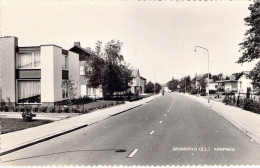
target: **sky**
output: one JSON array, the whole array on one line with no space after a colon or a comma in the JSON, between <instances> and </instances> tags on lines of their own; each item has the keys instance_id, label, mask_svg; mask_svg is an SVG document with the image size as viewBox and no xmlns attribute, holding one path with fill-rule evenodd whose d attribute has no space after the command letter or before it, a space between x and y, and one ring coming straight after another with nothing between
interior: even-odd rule
<instances>
[{"instance_id":1,"label":"sky","mask_svg":"<svg viewBox=\"0 0 260 168\"><path fill-rule=\"evenodd\" d=\"M256 61L249 63L239 64L235 63L242 54L239 50L240 48L238 44L242 42L244 38L244 34L249 27L245 26L244 18L250 15L248 7L252 1L241 0L196 1L111 1L76 1L78 0L70 1L63 0L57 1L52 0L44 1L27 1L23 0L11 1L3 0L1 3L1 36L14 36L18 37L18 46L34 46L46 44L55 44L65 49L70 49L74 42L80 42L82 47L90 47L94 49L96 40L101 40L104 44L112 39L119 40L124 43L122 50L122 54L126 62L131 64L132 68L139 69L140 75L147 79L147 81L158 82L163 84L170 80L174 77L176 79L189 75L193 77L197 74L208 73L207 51L200 49L194 52L195 46L200 46L208 49L209 53L209 69L210 73L215 74L222 73L229 76L233 73L253 69Z\"/></svg>"}]
</instances>

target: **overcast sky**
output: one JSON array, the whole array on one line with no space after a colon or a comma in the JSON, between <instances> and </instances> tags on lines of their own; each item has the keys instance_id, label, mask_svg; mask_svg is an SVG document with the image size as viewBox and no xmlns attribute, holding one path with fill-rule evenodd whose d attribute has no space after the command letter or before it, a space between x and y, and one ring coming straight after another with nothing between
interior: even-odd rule
<instances>
[{"instance_id":1,"label":"overcast sky","mask_svg":"<svg viewBox=\"0 0 260 168\"><path fill-rule=\"evenodd\" d=\"M114 2L96 1L59 1L5 1L1 3L1 36L18 36L19 46L33 46L45 44L55 44L60 46L65 49L70 49L75 41L81 42L81 47L90 47L94 49L95 43L98 39L104 42L114 39L122 41L124 44L122 51L126 61L134 67L139 69L141 76L145 77L149 81L154 81L154 70L162 66L162 70L156 70L156 82L165 83L173 77L177 79L190 74L192 78L196 74L207 73L207 55L205 51L201 50L194 52L194 47L197 45L208 48L210 57L210 71L212 74L223 73L227 75L244 70L251 70L256 62L250 63L246 63L242 66L235 63L241 55L238 44L243 41L245 31L249 28L244 25L244 18L250 15L248 7L251 1L226 1L220 0L211 2L165 1L160 2L148 1L139 2L137 1L118 1Z\"/></svg>"}]
</instances>

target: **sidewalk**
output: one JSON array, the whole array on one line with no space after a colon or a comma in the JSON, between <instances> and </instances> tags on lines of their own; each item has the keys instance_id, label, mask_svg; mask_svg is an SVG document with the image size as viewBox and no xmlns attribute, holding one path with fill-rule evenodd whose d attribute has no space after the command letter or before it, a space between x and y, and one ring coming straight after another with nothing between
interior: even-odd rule
<instances>
[{"instance_id":1,"label":"sidewalk","mask_svg":"<svg viewBox=\"0 0 260 168\"><path fill-rule=\"evenodd\" d=\"M39 143L58 136L65 134L84 127L90 125L94 124L118 114L137 107L149 102L153 100L155 96L150 96L152 97L145 98L138 101L132 102L128 102L124 104L109 108L103 109L86 114L60 120L47 124L18 131L0 135L1 141L1 152L0 156L20 149L30 146L34 144ZM157 95L156 97L161 96Z\"/></svg>"},{"instance_id":2,"label":"sidewalk","mask_svg":"<svg viewBox=\"0 0 260 168\"><path fill-rule=\"evenodd\" d=\"M257 142L260 143L260 114L258 114L248 111L244 110L240 108L228 105L225 105L224 103L212 100L211 99L209 104L208 100L202 97L197 97L197 96L185 94L187 96L193 99L202 103L207 106L208 106L213 110L221 115L234 125L244 132L253 139Z\"/></svg>"}]
</instances>

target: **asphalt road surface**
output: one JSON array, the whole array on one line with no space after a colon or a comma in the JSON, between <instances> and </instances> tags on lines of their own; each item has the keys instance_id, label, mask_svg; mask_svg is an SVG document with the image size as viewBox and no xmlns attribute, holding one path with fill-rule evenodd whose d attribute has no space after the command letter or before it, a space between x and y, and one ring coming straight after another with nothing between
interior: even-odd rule
<instances>
[{"instance_id":1,"label":"asphalt road surface","mask_svg":"<svg viewBox=\"0 0 260 168\"><path fill-rule=\"evenodd\" d=\"M34 165L127 165L131 166L136 165L189 165L193 164L198 165L231 165L260 164L260 145L253 140L221 116L209 108L183 95L174 93L169 93L153 101L144 105L113 117L98 123L59 137L34 145L1 157L2 165L24 165L22 166Z\"/></svg>"}]
</instances>

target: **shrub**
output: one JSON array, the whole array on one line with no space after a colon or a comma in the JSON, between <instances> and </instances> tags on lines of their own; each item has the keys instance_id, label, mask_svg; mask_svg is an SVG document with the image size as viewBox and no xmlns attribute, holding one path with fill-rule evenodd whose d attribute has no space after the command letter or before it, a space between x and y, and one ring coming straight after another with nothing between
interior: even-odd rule
<instances>
[{"instance_id":1,"label":"shrub","mask_svg":"<svg viewBox=\"0 0 260 168\"><path fill-rule=\"evenodd\" d=\"M50 106L49 108L49 112L52 113L56 112L55 111L55 107L54 106Z\"/></svg>"},{"instance_id":2,"label":"shrub","mask_svg":"<svg viewBox=\"0 0 260 168\"><path fill-rule=\"evenodd\" d=\"M40 106L39 109L40 112L47 112L47 108L48 110L47 106Z\"/></svg>"},{"instance_id":3,"label":"shrub","mask_svg":"<svg viewBox=\"0 0 260 168\"><path fill-rule=\"evenodd\" d=\"M19 109L20 112L24 112L25 111L25 107L24 106L20 106Z\"/></svg>"},{"instance_id":4,"label":"shrub","mask_svg":"<svg viewBox=\"0 0 260 168\"><path fill-rule=\"evenodd\" d=\"M3 105L3 110L6 112L10 111L9 110L9 106L5 105L4 107Z\"/></svg>"},{"instance_id":5,"label":"shrub","mask_svg":"<svg viewBox=\"0 0 260 168\"><path fill-rule=\"evenodd\" d=\"M221 101L227 105L228 104L233 104L231 103L232 101L231 97L227 96L225 96L223 100Z\"/></svg>"},{"instance_id":6,"label":"shrub","mask_svg":"<svg viewBox=\"0 0 260 168\"><path fill-rule=\"evenodd\" d=\"M35 115L37 114L33 114L32 111L26 111L22 112L23 121L28 122L28 121L32 121L32 118L37 116Z\"/></svg>"},{"instance_id":7,"label":"shrub","mask_svg":"<svg viewBox=\"0 0 260 168\"><path fill-rule=\"evenodd\" d=\"M215 94L217 92L214 90L209 90L209 94Z\"/></svg>"},{"instance_id":8,"label":"shrub","mask_svg":"<svg viewBox=\"0 0 260 168\"><path fill-rule=\"evenodd\" d=\"M35 112L38 112L39 110L39 106L37 106L33 108L34 113Z\"/></svg>"},{"instance_id":9,"label":"shrub","mask_svg":"<svg viewBox=\"0 0 260 168\"><path fill-rule=\"evenodd\" d=\"M14 112L18 112L19 111L19 107L17 106L16 105L13 109Z\"/></svg>"}]
</instances>

